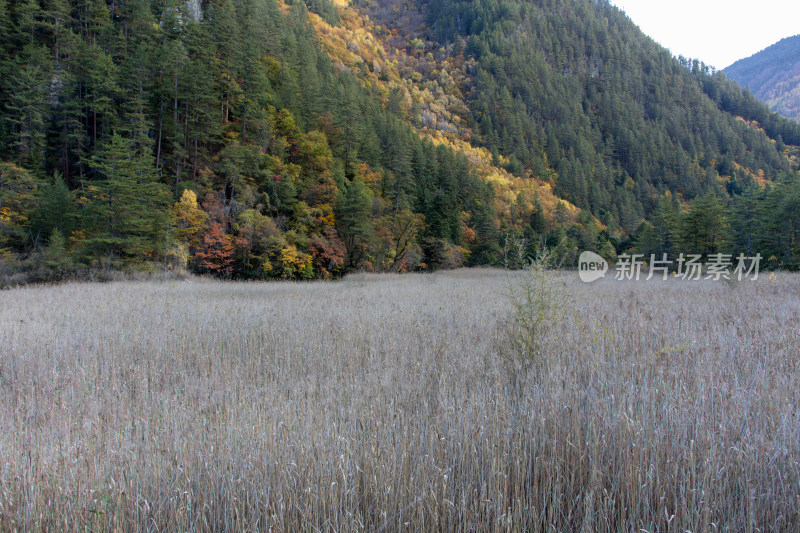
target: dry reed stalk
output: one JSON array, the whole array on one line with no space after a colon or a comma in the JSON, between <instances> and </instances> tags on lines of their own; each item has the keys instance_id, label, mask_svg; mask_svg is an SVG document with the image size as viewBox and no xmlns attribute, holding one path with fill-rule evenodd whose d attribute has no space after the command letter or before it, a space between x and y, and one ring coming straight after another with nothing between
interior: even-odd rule
<instances>
[{"instance_id":1,"label":"dry reed stalk","mask_svg":"<svg viewBox=\"0 0 800 533\"><path fill-rule=\"evenodd\" d=\"M226 283L207 281L29 287L0 293L0 530L279 530L340 531L344 530L789 531L800 529L800 276L780 275L776 283L642 282L581 284L574 273L561 274L572 310L546 328L536 366L518 368L513 389L501 352L507 345L511 306L505 290L508 273L491 270L467 270L431 275L362 275L331 283Z\"/></svg>"}]
</instances>

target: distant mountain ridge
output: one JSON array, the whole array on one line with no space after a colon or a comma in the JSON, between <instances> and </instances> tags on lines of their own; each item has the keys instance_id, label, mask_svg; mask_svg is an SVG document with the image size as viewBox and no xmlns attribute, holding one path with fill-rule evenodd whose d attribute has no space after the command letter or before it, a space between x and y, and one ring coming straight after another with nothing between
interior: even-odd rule
<instances>
[{"instance_id":1,"label":"distant mountain ridge","mask_svg":"<svg viewBox=\"0 0 800 533\"><path fill-rule=\"evenodd\" d=\"M772 110L787 117L800 122L800 34L793 37L788 37L749 57L738 61L723 70L726 75L752 91L754 95L768 104Z\"/></svg>"}]
</instances>

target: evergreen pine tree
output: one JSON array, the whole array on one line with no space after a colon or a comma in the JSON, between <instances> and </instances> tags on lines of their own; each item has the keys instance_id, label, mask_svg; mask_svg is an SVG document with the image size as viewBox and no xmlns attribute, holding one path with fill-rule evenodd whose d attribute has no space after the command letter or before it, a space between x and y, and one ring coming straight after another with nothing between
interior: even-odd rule
<instances>
[{"instance_id":1,"label":"evergreen pine tree","mask_svg":"<svg viewBox=\"0 0 800 533\"><path fill-rule=\"evenodd\" d=\"M90 202L91 224L92 233L87 243L91 255L95 257L106 256L110 259L137 260L154 255L160 251L160 242L163 238L166 215L166 203L169 197L165 189L156 181L152 155L134 141L115 133L103 143L92 158L90 164L97 177L86 185Z\"/></svg>"}]
</instances>

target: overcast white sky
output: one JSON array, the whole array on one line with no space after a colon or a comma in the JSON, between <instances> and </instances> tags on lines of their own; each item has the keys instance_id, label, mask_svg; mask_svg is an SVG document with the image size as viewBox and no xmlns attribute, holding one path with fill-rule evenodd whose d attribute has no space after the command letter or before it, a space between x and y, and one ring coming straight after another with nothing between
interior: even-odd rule
<instances>
[{"instance_id":1,"label":"overcast white sky","mask_svg":"<svg viewBox=\"0 0 800 533\"><path fill-rule=\"evenodd\" d=\"M739 59L748 57L785 37L800 34L800 0L611 0L611 3L622 9L645 33L670 50L675 56L682 55L700 60L721 70Z\"/></svg>"}]
</instances>

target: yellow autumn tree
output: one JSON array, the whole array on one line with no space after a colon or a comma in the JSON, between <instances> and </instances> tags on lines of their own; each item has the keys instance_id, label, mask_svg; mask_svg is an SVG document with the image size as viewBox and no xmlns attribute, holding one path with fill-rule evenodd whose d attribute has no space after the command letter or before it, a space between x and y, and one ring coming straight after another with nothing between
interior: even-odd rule
<instances>
[{"instance_id":1,"label":"yellow autumn tree","mask_svg":"<svg viewBox=\"0 0 800 533\"><path fill-rule=\"evenodd\" d=\"M188 244L191 248L195 248L201 245L208 221L208 214L199 207L196 194L189 189L185 189L179 201L175 203L172 209L172 217L176 230L176 240Z\"/></svg>"},{"instance_id":2,"label":"yellow autumn tree","mask_svg":"<svg viewBox=\"0 0 800 533\"><path fill-rule=\"evenodd\" d=\"M201 247L208 221L208 214L199 207L196 194L189 189L185 189L179 201L173 205L171 215L173 226L175 230L175 239L167 255L168 262L180 269L185 269L193 251Z\"/></svg>"},{"instance_id":3,"label":"yellow autumn tree","mask_svg":"<svg viewBox=\"0 0 800 533\"><path fill-rule=\"evenodd\" d=\"M289 245L281 250L278 258L281 269L281 277L286 278L309 278L313 277L312 256L297 249L296 245Z\"/></svg>"}]
</instances>

